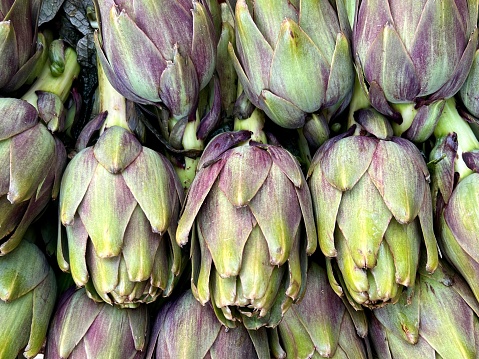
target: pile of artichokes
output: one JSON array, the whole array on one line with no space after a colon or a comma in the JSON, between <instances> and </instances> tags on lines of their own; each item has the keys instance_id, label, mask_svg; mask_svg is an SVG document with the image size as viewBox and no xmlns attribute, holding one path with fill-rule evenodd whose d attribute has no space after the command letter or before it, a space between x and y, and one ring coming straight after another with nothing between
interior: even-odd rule
<instances>
[{"instance_id":1,"label":"pile of artichokes","mask_svg":"<svg viewBox=\"0 0 479 359\"><path fill-rule=\"evenodd\" d=\"M350 359L479 358L479 29L479 0L0 0L0 351L0 359L115 359L346 358Z\"/></svg>"}]
</instances>

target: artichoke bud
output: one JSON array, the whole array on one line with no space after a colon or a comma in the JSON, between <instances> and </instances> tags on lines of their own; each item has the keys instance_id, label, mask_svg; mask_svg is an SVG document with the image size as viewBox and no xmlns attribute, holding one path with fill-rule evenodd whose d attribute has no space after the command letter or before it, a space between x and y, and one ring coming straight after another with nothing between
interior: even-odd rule
<instances>
[{"instance_id":1,"label":"artichoke bud","mask_svg":"<svg viewBox=\"0 0 479 359\"><path fill-rule=\"evenodd\" d=\"M353 28L353 47L360 80L367 84L370 103L380 112L395 119L399 123L395 127L395 133L416 142L423 142L433 133L434 127L441 112L444 100L453 97L463 85L471 67L478 44L477 15L477 3L452 0L433 2L426 1L418 3L413 0L402 1L368 0L360 2ZM444 15L448 14L446 22ZM378 13L377 9L384 9Z\"/></svg>"},{"instance_id":2,"label":"artichoke bud","mask_svg":"<svg viewBox=\"0 0 479 359\"><path fill-rule=\"evenodd\" d=\"M432 272L437 264L438 250L432 226L432 215L431 196L428 183L429 173L421 153L410 141L393 136L388 122L375 110L358 110L355 115L363 130L356 137L345 134L333 138L323 144L315 154L308 174L316 220L320 247L325 255L335 259L337 265L328 265L328 277L339 295L345 292L352 305L359 309L359 305L374 307L396 301L403 288L414 284L421 242L425 243L428 254L427 268Z\"/></svg>"},{"instance_id":3,"label":"artichoke bud","mask_svg":"<svg viewBox=\"0 0 479 359\"><path fill-rule=\"evenodd\" d=\"M156 318L146 358L150 359L155 358L159 359L168 358L210 358L210 357L239 359L241 358L270 359L267 334L264 328L254 331L247 330L243 325L227 329L218 321L213 309L209 304L203 306L196 300L191 291L187 291L178 298L165 304L160 310ZM196 333L193 337L190 333Z\"/></svg>"},{"instance_id":4,"label":"artichoke bud","mask_svg":"<svg viewBox=\"0 0 479 359\"><path fill-rule=\"evenodd\" d=\"M287 358L309 358L313 357L324 358L346 357L351 358L367 358L365 342L357 334L357 330L350 314L343 302L330 287L325 270L312 262L308 268L307 290L303 298L298 304L294 304L285 315L279 325L274 329L280 335L273 335L272 339L277 338L279 346L284 350L277 351L280 353L285 352ZM360 315L359 322L366 323L366 316L362 311L355 315ZM285 357L280 354L274 357L280 358ZM367 331L362 333L365 337Z\"/></svg>"},{"instance_id":5,"label":"artichoke bud","mask_svg":"<svg viewBox=\"0 0 479 359\"><path fill-rule=\"evenodd\" d=\"M55 304L56 294L56 283L55 276L44 255L35 245L24 239L13 251L4 256L0 257L0 271L2 275L0 279L0 315L2 322L0 329L0 358L15 358L22 352L25 357L33 359L41 350L45 340L50 319Z\"/></svg>"},{"instance_id":6,"label":"artichoke bud","mask_svg":"<svg viewBox=\"0 0 479 359\"><path fill-rule=\"evenodd\" d=\"M304 126L306 114L321 112L329 119L344 110L350 100L354 82L354 71L352 63L349 33L342 31L337 13L329 2L302 1L300 7L298 2L274 1L258 1L249 7L245 0L237 1L235 13L236 51L230 45L230 53L240 81L250 101L265 112L267 116L280 126L287 128L298 128Z\"/></svg>"},{"instance_id":7,"label":"artichoke bud","mask_svg":"<svg viewBox=\"0 0 479 359\"><path fill-rule=\"evenodd\" d=\"M63 269L70 270L77 286L86 286L90 296L125 307L135 307L144 302L152 302L160 295L168 295L172 289L170 285L179 274L182 267L180 250L173 238L176 218L179 212L183 196L183 191L171 165L162 155L141 145L132 133L119 126L107 127L94 146L83 149L70 162L63 177L60 192L60 219L66 227L67 241L59 241L58 260ZM149 192L155 188L154 194Z\"/></svg>"},{"instance_id":8,"label":"artichoke bud","mask_svg":"<svg viewBox=\"0 0 479 359\"><path fill-rule=\"evenodd\" d=\"M322 114L311 114L306 117L306 121L303 128L303 133L309 145L315 150L316 150L329 138L330 132L327 120Z\"/></svg>"},{"instance_id":9,"label":"artichoke bud","mask_svg":"<svg viewBox=\"0 0 479 359\"><path fill-rule=\"evenodd\" d=\"M70 288L61 297L50 327L45 356L49 358L83 358L87 359L118 358L143 358L147 348L149 337L149 315L145 305L132 309L122 309L103 303L96 303L89 298L83 288L77 290Z\"/></svg>"},{"instance_id":10,"label":"artichoke bud","mask_svg":"<svg viewBox=\"0 0 479 359\"><path fill-rule=\"evenodd\" d=\"M194 1L188 3L170 2L158 10L154 1L136 2L135 1L96 1L96 9L100 22L101 44L97 36L95 43L100 61L109 80L118 92L128 99L143 104L165 104L175 118L181 118L190 114L196 110L198 92L208 84L215 69L217 37L210 10L204 2ZM123 48L131 48L131 42L140 47L141 51L117 52ZM167 26L157 27L164 22Z\"/></svg>"},{"instance_id":11,"label":"artichoke bud","mask_svg":"<svg viewBox=\"0 0 479 359\"><path fill-rule=\"evenodd\" d=\"M252 135L249 130L218 134L206 147L198 163L198 172L190 188L185 206L179 222L176 237L178 244L187 244L191 230L195 233L191 240L193 268L192 278L193 292L202 303L211 302L219 318L226 326L232 326L234 321L240 320L250 329L265 325L276 326L293 302L300 298L305 288L306 267L305 256L314 252L317 244L313 221L309 190L296 160L288 151L276 146L249 141ZM277 206L273 203L281 199L287 205Z\"/></svg>"},{"instance_id":12,"label":"artichoke bud","mask_svg":"<svg viewBox=\"0 0 479 359\"><path fill-rule=\"evenodd\" d=\"M413 296L405 290L397 303L373 310L371 318L370 327L371 334L370 338L374 349L379 357L407 358L412 357L436 357L447 358L451 357L474 358L478 356L477 332L479 328L479 304L463 279L444 263L440 262L433 275L423 271L424 257L415 284ZM443 338L446 333L450 341Z\"/></svg>"}]
</instances>

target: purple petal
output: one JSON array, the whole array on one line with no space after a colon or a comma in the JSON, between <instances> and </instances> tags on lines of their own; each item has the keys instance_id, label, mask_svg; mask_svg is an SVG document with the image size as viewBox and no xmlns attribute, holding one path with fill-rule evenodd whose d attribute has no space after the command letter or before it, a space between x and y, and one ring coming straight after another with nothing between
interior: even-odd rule
<instances>
[{"instance_id":1,"label":"purple petal","mask_svg":"<svg viewBox=\"0 0 479 359\"><path fill-rule=\"evenodd\" d=\"M260 189L269 173L272 163L271 158L265 150L258 147L245 145L232 149L227 160L219 179L219 187L224 193L232 205L236 207L242 207L248 204Z\"/></svg>"},{"instance_id":2,"label":"purple petal","mask_svg":"<svg viewBox=\"0 0 479 359\"><path fill-rule=\"evenodd\" d=\"M214 262L216 270L222 278L227 278L238 275L241 268L243 255L243 250L247 240L253 228L255 221L248 207L243 207L237 208L230 203L225 195L216 183L211 190L202 207L198 214L198 225L203 235Z\"/></svg>"},{"instance_id":3,"label":"purple petal","mask_svg":"<svg viewBox=\"0 0 479 359\"><path fill-rule=\"evenodd\" d=\"M209 83L215 69L216 53L216 38L215 31L209 11L199 2L193 2L193 37L191 47L191 57L194 63L196 69L200 91Z\"/></svg>"},{"instance_id":4,"label":"purple petal","mask_svg":"<svg viewBox=\"0 0 479 359\"><path fill-rule=\"evenodd\" d=\"M198 164L198 170L209 166L214 162L219 160L221 155L230 149L238 145L242 142L247 141L252 136L250 131L243 130L239 131L229 132L223 133L216 136L210 141L204 150Z\"/></svg>"},{"instance_id":5,"label":"purple petal","mask_svg":"<svg viewBox=\"0 0 479 359\"><path fill-rule=\"evenodd\" d=\"M219 160L219 161L206 168L201 168L198 172L189 189L187 194L186 201L183 211L178 223L176 238L177 243L181 246L187 243L190 231L201 207L226 162L225 160Z\"/></svg>"},{"instance_id":6,"label":"purple petal","mask_svg":"<svg viewBox=\"0 0 479 359\"><path fill-rule=\"evenodd\" d=\"M369 83L376 81L383 91L387 100L394 103L398 102L413 101L420 91L420 85L418 81L418 75L414 66L398 34L392 26L386 25L383 30L371 45L366 59L364 63L364 71L366 79Z\"/></svg>"},{"instance_id":7,"label":"purple petal","mask_svg":"<svg viewBox=\"0 0 479 359\"><path fill-rule=\"evenodd\" d=\"M25 131L38 123L37 114L37 110L29 103L23 100L7 98L0 98L0 110L2 114L2 122L0 128L0 140L6 139Z\"/></svg>"}]
</instances>

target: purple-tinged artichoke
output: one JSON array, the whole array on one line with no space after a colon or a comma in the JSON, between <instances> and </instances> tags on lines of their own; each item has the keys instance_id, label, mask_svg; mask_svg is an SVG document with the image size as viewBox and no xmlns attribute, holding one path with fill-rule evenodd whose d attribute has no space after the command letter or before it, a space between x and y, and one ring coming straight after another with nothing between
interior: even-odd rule
<instances>
[{"instance_id":1,"label":"purple-tinged artichoke","mask_svg":"<svg viewBox=\"0 0 479 359\"><path fill-rule=\"evenodd\" d=\"M14 91L21 87L29 78L44 50L44 44L37 44L38 20L42 0L0 0L0 92L5 93Z\"/></svg>"},{"instance_id":2,"label":"purple-tinged artichoke","mask_svg":"<svg viewBox=\"0 0 479 359\"><path fill-rule=\"evenodd\" d=\"M191 291L187 291L178 298L164 305L158 314L152 331L151 338L146 359L165 359L188 358L205 359L209 358L248 359L270 359L267 334L265 327L258 330L247 330L241 324L235 328L225 328L218 320L212 307L208 304L203 306L196 300Z\"/></svg>"},{"instance_id":3,"label":"purple-tinged artichoke","mask_svg":"<svg viewBox=\"0 0 479 359\"><path fill-rule=\"evenodd\" d=\"M100 21L101 40L97 38L96 45L100 61L109 80L117 91L128 99L143 104L164 104L169 110L174 118L180 119L193 115L197 105L199 91L209 83L215 69L216 51L216 34L209 10L202 1L180 0L165 0L161 1L151 0L136 1L124 0L96 0L96 8Z\"/></svg>"},{"instance_id":4,"label":"purple-tinged artichoke","mask_svg":"<svg viewBox=\"0 0 479 359\"><path fill-rule=\"evenodd\" d=\"M375 307L396 301L404 287L414 285L419 258L419 251L423 238L428 252L427 270L433 272L437 266L438 254L432 221L433 215L429 183L429 173L424 160L418 149L408 140L392 136L392 129L388 121L373 109L357 111L356 121L362 126L361 135L351 136L352 131L335 137L326 142L315 154L308 175L316 219L320 248L327 257L328 276L335 291L340 295L346 294L351 304L359 309L359 305Z\"/></svg>"},{"instance_id":5,"label":"purple-tinged artichoke","mask_svg":"<svg viewBox=\"0 0 479 359\"><path fill-rule=\"evenodd\" d=\"M45 357L49 359L106 359L119 358L140 359L145 357L149 336L149 317L146 304L134 309L122 309L103 303L98 303L90 299L82 288L77 290L71 288L62 295L59 302L49 330Z\"/></svg>"},{"instance_id":6,"label":"purple-tinged artichoke","mask_svg":"<svg viewBox=\"0 0 479 359\"><path fill-rule=\"evenodd\" d=\"M477 1L471 0L361 0L353 29L353 49L360 77L372 106L382 113L395 119L394 131L396 135L402 134L413 141L422 142L431 135L444 105L442 100L452 97L460 89L467 77L478 44L477 17Z\"/></svg>"},{"instance_id":7,"label":"purple-tinged artichoke","mask_svg":"<svg viewBox=\"0 0 479 359\"><path fill-rule=\"evenodd\" d=\"M230 321L241 320L248 329L277 325L288 308L302 296L305 286L307 264L306 255L315 252L317 242L310 193L302 172L295 158L288 151L278 146L251 141L251 131L239 131L220 134L209 143L200 160L197 174L189 190L183 212L179 222L176 239L181 246L187 244L191 231L192 268L192 287L195 297L203 304L211 302L220 320L227 326L235 325Z\"/></svg>"},{"instance_id":8,"label":"purple-tinged artichoke","mask_svg":"<svg viewBox=\"0 0 479 359\"><path fill-rule=\"evenodd\" d=\"M446 264L441 262L433 275L426 273L423 269L419 269L416 283L414 287L402 293L400 300L395 304L372 311L370 326L370 340L378 358L387 359L438 358L474 359L479 357L479 303L474 297L470 289L461 277L449 268Z\"/></svg>"},{"instance_id":9,"label":"purple-tinged artichoke","mask_svg":"<svg viewBox=\"0 0 479 359\"><path fill-rule=\"evenodd\" d=\"M354 311L351 307L347 308L343 302L330 287L325 270L312 262L308 270L307 289L302 300L290 308L271 336L272 340L272 351L275 358L295 358L299 359L316 358L332 358L336 359L345 358L364 359L368 358L365 342L358 334L365 338L368 333L366 317L363 311Z\"/></svg>"},{"instance_id":10,"label":"purple-tinged artichoke","mask_svg":"<svg viewBox=\"0 0 479 359\"><path fill-rule=\"evenodd\" d=\"M479 163L479 142L468 123L459 114L455 106L454 99L448 99L445 109L435 129L436 143L430 154L431 165L433 201L436 212L438 234L438 241L442 252L448 260L464 278L468 283L477 299L479 300Z\"/></svg>"},{"instance_id":11,"label":"purple-tinged artichoke","mask_svg":"<svg viewBox=\"0 0 479 359\"><path fill-rule=\"evenodd\" d=\"M52 198L56 198L58 194L61 176L66 162L66 152L63 143L50 132L62 130L64 123L65 110L63 104L68 97L73 80L79 74L79 66L76 60L76 54L73 49L68 48L65 53L65 69L63 74L59 76L52 76L48 62L39 77L22 99L6 98L0 98L0 110L2 114L2 120L0 126L0 255L4 255L14 249L19 243L28 227L37 216L41 213Z\"/></svg>"},{"instance_id":12,"label":"purple-tinged artichoke","mask_svg":"<svg viewBox=\"0 0 479 359\"><path fill-rule=\"evenodd\" d=\"M142 303L150 303L160 295L167 296L171 291L183 267L181 251L174 238L179 214L183 199L183 190L171 164L163 155L142 145L130 130L127 123L126 99L114 90L99 67L99 96L101 115L94 121L105 120L100 136L95 144L78 152L67 166L61 182L59 211L61 223L65 226L67 240L58 240L57 259L62 270L71 272L77 286L86 286L88 295L94 299L125 307L135 307ZM91 129L88 125L84 130L88 136Z\"/></svg>"},{"instance_id":13,"label":"purple-tinged artichoke","mask_svg":"<svg viewBox=\"0 0 479 359\"><path fill-rule=\"evenodd\" d=\"M5 359L15 358L22 352L25 357L30 358L35 357L41 350L45 340L51 316L54 308L56 296L56 283L55 276L44 255L35 245L24 239L17 248L7 255L0 257L0 316L1 320L0 333L0 358Z\"/></svg>"},{"instance_id":14,"label":"purple-tinged artichoke","mask_svg":"<svg viewBox=\"0 0 479 359\"><path fill-rule=\"evenodd\" d=\"M336 9L327 1L301 0L292 1L284 0L238 0L236 4L235 16L236 50L230 45L230 51L240 81L249 100L257 107L261 109L277 124L286 128L298 128L304 126L307 114L321 112L329 118L335 114L341 112L349 103L354 81L354 72L350 44L350 27L343 1L335 1Z\"/></svg>"}]
</instances>

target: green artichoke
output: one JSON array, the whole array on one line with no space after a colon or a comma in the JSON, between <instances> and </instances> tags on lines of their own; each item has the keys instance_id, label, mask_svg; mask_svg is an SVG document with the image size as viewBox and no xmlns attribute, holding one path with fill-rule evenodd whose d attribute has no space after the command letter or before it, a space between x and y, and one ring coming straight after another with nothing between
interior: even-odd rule
<instances>
[{"instance_id":1,"label":"green artichoke","mask_svg":"<svg viewBox=\"0 0 479 359\"><path fill-rule=\"evenodd\" d=\"M178 225L176 239L180 245L185 245L191 235L192 268L192 288L195 296L203 305L210 300L220 320L227 326L235 326L231 321L242 320L248 329L277 325L288 308L301 297L304 290L307 264L306 255L315 252L317 242L310 193L297 161L289 152L278 146L264 144L250 140L251 132L247 131L226 132L217 136L208 144L200 160L197 174L189 190L183 212Z\"/></svg>"},{"instance_id":2,"label":"green artichoke","mask_svg":"<svg viewBox=\"0 0 479 359\"><path fill-rule=\"evenodd\" d=\"M148 351L146 358L166 359L189 358L204 359L208 358L249 359L270 359L267 334L264 328L257 330L247 330L241 325L235 328L227 330L217 319L211 305L202 306L194 297L191 291L187 291L178 298L165 304L158 314L153 328Z\"/></svg>"},{"instance_id":3,"label":"green artichoke","mask_svg":"<svg viewBox=\"0 0 479 359\"><path fill-rule=\"evenodd\" d=\"M5 93L14 91L21 87L29 78L38 61L42 56L44 49L42 44L37 44L38 20L42 0L0 0L0 92Z\"/></svg>"},{"instance_id":4,"label":"green artichoke","mask_svg":"<svg viewBox=\"0 0 479 359\"><path fill-rule=\"evenodd\" d=\"M215 69L216 51L216 37L214 25L208 8L200 1L178 0L146 0L133 2L129 0L95 0L96 8L100 21L101 41L96 41L96 46L100 61L109 80L118 92L130 100L144 104L164 104L177 120L195 113L199 91L209 83Z\"/></svg>"},{"instance_id":5,"label":"green artichoke","mask_svg":"<svg viewBox=\"0 0 479 359\"><path fill-rule=\"evenodd\" d=\"M62 295L49 329L45 357L49 359L108 359L119 358L140 359L145 357L149 336L149 317L146 304L134 309L122 309L103 303L97 303L89 299L84 289L77 289L71 288Z\"/></svg>"},{"instance_id":6,"label":"green artichoke","mask_svg":"<svg viewBox=\"0 0 479 359\"><path fill-rule=\"evenodd\" d=\"M467 121L460 116L457 110L453 99L449 99L442 115L435 130L436 144L430 154L432 172L433 198L435 204L438 232L438 240L442 252L449 261L464 278L468 283L477 299L479 300L479 258L478 253L479 235L479 207L478 203L479 185L479 142Z\"/></svg>"},{"instance_id":7,"label":"green artichoke","mask_svg":"<svg viewBox=\"0 0 479 359\"><path fill-rule=\"evenodd\" d=\"M467 77L478 44L477 17L477 0L361 0L353 30L353 50L359 71L359 75L372 106L382 113L396 119L395 133L421 143L431 135L444 105L443 99L451 98L460 89Z\"/></svg>"},{"instance_id":8,"label":"green artichoke","mask_svg":"<svg viewBox=\"0 0 479 359\"><path fill-rule=\"evenodd\" d=\"M392 129L387 120L373 109L357 111L356 119L361 126L361 135L351 136L354 126L349 132L330 139L315 154L308 174L318 230L320 248L327 257L328 275L335 291L340 295L346 294L352 305L359 309L358 304L370 307L380 306L397 300L403 288L414 284L419 257L420 246L423 238L428 252L427 270L433 272L437 266L438 254L435 236L433 231L431 194L428 186L429 173L421 153L412 143L404 139L392 136ZM332 271L336 266L340 271Z\"/></svg>"},{"instance_id":9,"label":"green artichoke","mask_svg":"<svg viewBox=\"0 0 479 359\"><path fill-rule=\"evenodd\" d=\"M56 296L56 283L55 276L44 255L35 245L24 239L15 250L0 258L0 316L1 320L0 333L0 359L7 359L15 358L22 352L25 357L30 358L35 357L41 350L45 340L51 316L54 308Z\"/></svg>"},{"instance_id":10,"label":"green artichoke","mask_svg":"<svg viewBox=\"0 0 479 359\"><path fill-rule=\"evenodd\" d=\"M142 145L128 127L126 99L114 90L99 67L99 97L101 113L92 124L103 123L100 136L94 145L83 149L77 153L68 165L62 178L60 192L59 217L66 230L66 240L58 239L57 258L60 268L65 271L71 271L75 284L87 287L87 292L92 298L125 307L135 307L142 303L152 302L160 295L168 295L183 267L181 251L174 238L178 217L184 194L180 183L171 165L163 155ZM88 143L84 138L95 132L90 126L86 126L79 142Z\"/></svg>"},{"instance_id":11,"label":"green artichoke","mask_svg":"<svg viewBox=\"0 0 479 359\"><path fill-rule=\"evenodd\" d=\"M59 188L61 175L66 162L66 152L63 143L51 133L63 129L65 110L63 104L68 97L73 80L79 74L79 67L75 51L69 47L65 53L66 67L63 74L56 77L52 75L48 63L36 81L21 99L9 98L0 98L0 110L3 116L0 127L0 255L4 255L12 250L18 245L30 224L45 208L51 199L57 197Z\"/></svg>"},{"instance_id":12,"label":"green artichoke","mask_svg":"<svg viewBox=\"0 0 479 359\"><path fill-rule=\"evenodd\" d=\"M372 311L370 326L370 339L378 357L382 359L439 358L474 359L479 357L479 304L463 279L444 263L440 263L435 273L431 275L420 268L415 288L404 292L397 303Z\"/></svg>"},{"instance_id":13,"label":"green artichoke","mask_svg":"<svg viewBox=\"0 0 479 359\"><path fill-rule=\"evenodd\" d=\"M327 1L303 0L257 0L251 1L241 0L236 2L235 18L236 52L231 44L230 51L239 79L249 100L257 107L261 109L277 124L286 128L298 128L304 125L307 114L323 111L329 117L342 111L349 103L354 82L354 72L350 46L350 27L343 1L335 1L336 9Z\"/></svg>"},{"instance_id":14,"label":"green artichoke","mask_svg":"<svg viewBox=\"0 0 479 359\"><path fill-rule=\"evenodd\" d=\"M301 301L290 308L278 326L273 330L278 331L271 336L276 344L272 346L273 353L276 358L295 358L300 359L313 358L317 359L322 358L345 358L364 359L368 358L365 342L358 336L359 332L365 338L367 334L367 324L364 312L360 311L350 314L342 301L330 287L325 270L312 262L308 270L306 293ZM355 327L354 319L358 320L358 328Z\"/></svg>"}]
</instances>

